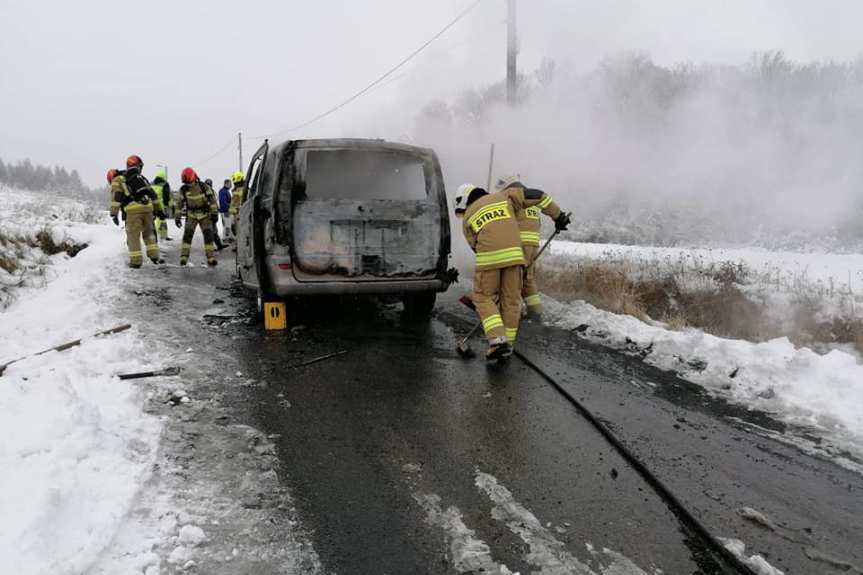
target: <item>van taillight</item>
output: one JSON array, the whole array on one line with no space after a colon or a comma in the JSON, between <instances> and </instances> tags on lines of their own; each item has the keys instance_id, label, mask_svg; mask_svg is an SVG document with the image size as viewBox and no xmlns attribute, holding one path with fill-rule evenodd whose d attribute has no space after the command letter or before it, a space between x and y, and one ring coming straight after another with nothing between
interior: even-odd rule
<instances>
[{"instance_id":1,"label":"van taillight","mask_svg":"<svg viewBox=\"0 0 863 575\"><path fill-rule=\"evenodd\" d=\"M281 270L290 270L291 268L291 263L279 263L277 267Z\"/></svg>"}]
</instances>

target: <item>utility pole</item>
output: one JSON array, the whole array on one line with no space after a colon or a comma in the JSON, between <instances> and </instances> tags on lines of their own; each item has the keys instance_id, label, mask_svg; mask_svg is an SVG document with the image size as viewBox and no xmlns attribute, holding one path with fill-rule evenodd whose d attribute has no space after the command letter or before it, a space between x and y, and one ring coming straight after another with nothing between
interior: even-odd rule
<instances>
[{"instance_id":1,"label":"utility pole","mask_svg":"<svg viewBox=\"0 0 863 575\"><path fill-rule=\"evenodd\" d=\"M508 12L507 25L507 102L510 106L514 106L517 100L517 61L518 45L516 19L516 0L507 0L507 8Z\"/></svg>"},{"instance_id":2,"label":"utility pole","mask_svg":"<svg viewBox=\"0 0 863 575\"><path fill-rule=\"evenodd\" d=\"M243 162L242 139L242 133L238 131L238 144L239 166L239 171L242 172L243 170Z\"/></svg>"}]
</instances>

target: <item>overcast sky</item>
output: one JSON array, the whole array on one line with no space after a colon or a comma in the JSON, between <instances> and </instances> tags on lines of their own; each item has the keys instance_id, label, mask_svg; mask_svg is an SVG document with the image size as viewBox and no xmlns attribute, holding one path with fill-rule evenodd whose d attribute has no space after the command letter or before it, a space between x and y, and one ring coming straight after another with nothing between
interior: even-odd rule
<instances>
[{"instance_id":1,"label":"overcast sky","mask_svg":"<svg viewBox=\"0 0 863 575\"><path fill-rule=\"evenodd\" d=\"M0 157L7 162L29 157L35 162L78 168L88 185L102 184L106 168L121 166L128 153L141 154L151 177L157 163L168 163L173 182L182 167L190 165L217 182L237 167L236 133L247 135L245 159L260 142L250 137L277 132L312 117L357 91L433 35L474 0L299 0L232 2L194 0L149 2L0 0L0 132ZM852 0L519 0L520 66L531 70L546 55L588 70L605 56L634 51L646 53L661 64L681 61L743 63L756 51L781 49L794 60L852 60L863 54L863 36L859 32L863 2ZM482 0L477 8L390 81L361 100L311 127L274 138L366 135L356 132L375 118L394 114L409 119L416 104L496 81L504 75L506 0ZM225 152L206 162L209 156L228 144Z\"/></svg>"}]
</instances>

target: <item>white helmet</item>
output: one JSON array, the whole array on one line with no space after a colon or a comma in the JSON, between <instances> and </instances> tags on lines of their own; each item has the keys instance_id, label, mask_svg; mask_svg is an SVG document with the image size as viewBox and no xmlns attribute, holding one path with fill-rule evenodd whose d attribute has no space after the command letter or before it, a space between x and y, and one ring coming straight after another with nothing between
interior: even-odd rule
<instances>
[{"instance_id":1,"label":"white helmet","mask_svg":"<svg viewBox=\"0 0 863 575\"><path fill-rule=\"evenodd\" d=\"M466 210L468 196L476 187L474 184L461 184L457 190L453 203L454 211L457 217L463 216Z\"/></svg>"},{"instance_id":2,"label":"white helmet","mask_svg":"<svg viewBox=\"0 0 863 575\"><path fill-rule=\"evenodd\" d=\"M498 178L495 184L495 190L500 191L506 188L512 184L520 181L521 178L519 174L513 174L511 175L503 176Z\"/></svg>"}]
</instances>

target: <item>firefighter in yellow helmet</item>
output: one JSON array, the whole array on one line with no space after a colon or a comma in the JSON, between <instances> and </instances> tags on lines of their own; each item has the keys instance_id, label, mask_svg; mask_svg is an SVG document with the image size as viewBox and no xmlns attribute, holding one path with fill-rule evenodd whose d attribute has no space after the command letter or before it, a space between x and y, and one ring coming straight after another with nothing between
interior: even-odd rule
<instances>
[{"instance_id":1,"label":"firefighter in yellow helmet","mask_svg":"<svg viewBox=\"0 0 863 575\"><path fill-rule=\"evenodd\" d=\"M163 169L158 172L155 176L152 185L153 190L161 201L164 214L164 217L157 217L154 222L158 238L165 240L171 240L168 233L168 229L167 220L170 216L170 208L172 203L170 186L167 180L167 172Z\"/></svg>"},{"instance_id":2,"label":"firefighter in yellow helmet","mask_svg":"<svg viewBox=\"0 0 863 575\"><path fill-rule=\"evenodd\" d=\"M522 297L527 307L528 315L537 318L541 317L542 309L542 303L536 277L536 258L540 245L540 212L554 219L557 232L566 230L570 222L569 215L562 212L558 205L546 194L540 190L528 189L522 184L518 175L512 175L498 179L496 186L497 191L514 190L531 191L531 195L542 194L544 199L536 205L524 208L516 213L522 245L526 262L522 293Z\"/></svg>"},{"instance_id":3,"label":"firefighter in yellow helmet","mask_svg":"<svg viewBox=\"0 0 863 575\"><path fill-rule=\"evenodd\" d=\"M516 214L521 210L538 205L547 199L547 195L538 190L527 190L523 188L512 188L489 194L486 190L465 183L458 189L455 205L456 216L463 219L463 233L469 245L476 254L473 300L489 343L489 348L486 357L491 360L509 357L516 339L521 312L521 293L525 261Z\"/></svg>"},{"instance_id":4,"label":"firefighter in yellow helmet","mask_svg":"<svg viewBox=\"0 0 863 575\"><path fill-rule=\"evenodd\" d=\"M181 216L185 214L186 218L181 247L180 266L187 265L196 228L200 226L203 236L205 252L208 265L212 266L216 265L213 225L213 219L218 212L218 208L213 190L199 179L193 168L187 167L181 173L182 184L174 200L175 218L175 223L178 228L183 227Z\"/></svg>"},{"instance_id":5,"label":"firefighter in yellow helmet","mask_svg":"<svg viewBox=\"0 0 863 575\"><path fill-rule=\"evenodd\" d=\"M111 207L111 216L115 224L119 225L117 215L121 211L125 214L127 243L129 254L129 267L140 268L143 261L141 242L142 238L146 248L147 256L157 265L165 262L160 257L155 235L154 214L164 217L161 200L152 189L149 182L142 174L143 162L139 156L133 155L127 159L127 168L125 172L115 171L111 184L113 196Z\"/></svg>"},{"instance_id":6,"label":"firefighter in yellow helmet","mask_svg":"<svg viewBox=\"0 0 863 575\"><path fill-rule=\"evenodd\" d=\"M229 214L232 224L232 234L236 236L236 223L238 214L242 204L245 200L247 195L246 186L243 173L239 171L235 171L231 176L231 180L233 184L233 188L231 192L231 201L229 210Z\"/></svg>"}]
</instances>

